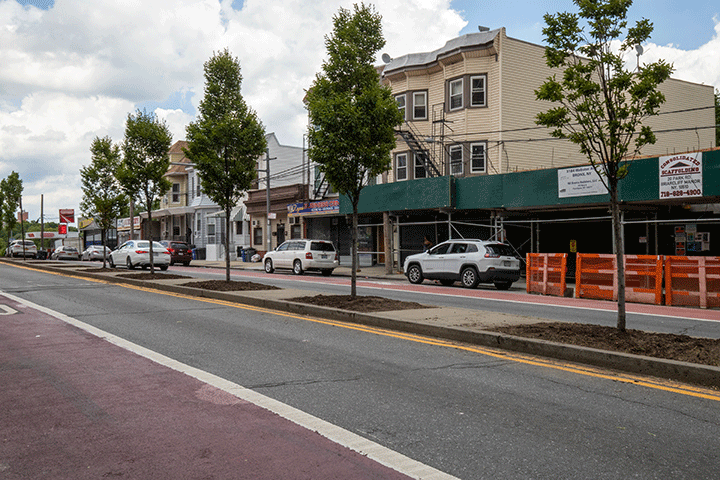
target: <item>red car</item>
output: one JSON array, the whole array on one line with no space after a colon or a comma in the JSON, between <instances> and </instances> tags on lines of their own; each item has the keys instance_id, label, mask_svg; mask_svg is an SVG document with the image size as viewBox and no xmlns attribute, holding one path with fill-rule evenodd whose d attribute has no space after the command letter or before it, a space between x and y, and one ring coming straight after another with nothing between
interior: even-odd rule
<instances>
[{"instance_id":1,"label":"red car","mask_svg":"<svg viewBox=\"0 0 720 480\"><path fill-rule=\"evenodd\" d=\"M186 242L178 241L168 241L167 240L159 242L168 249L171 255L170 265L172 266L176 263L181 263L186 266L188 266L192 259L192 249Z\"/></svg>"}]
</instances>

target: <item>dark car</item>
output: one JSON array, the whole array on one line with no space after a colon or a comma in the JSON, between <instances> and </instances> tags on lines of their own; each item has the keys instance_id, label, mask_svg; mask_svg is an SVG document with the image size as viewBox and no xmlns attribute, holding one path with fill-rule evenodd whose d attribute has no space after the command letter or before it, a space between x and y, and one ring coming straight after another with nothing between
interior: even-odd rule
<instances>
[{"instance_id":1,"label":"dark car","mask_svg":"<svg viewBox=\"0 0 720 480\"><path fill-rule=\"evenodd\" d=\"M186 266L188 266L192 259L192 250L190 245L185 242L179 241L168 241L167 240L159 242L168 249L171 255L170 265L172 266L176 263L181 263Z\"/></svg>"}]
</instances>

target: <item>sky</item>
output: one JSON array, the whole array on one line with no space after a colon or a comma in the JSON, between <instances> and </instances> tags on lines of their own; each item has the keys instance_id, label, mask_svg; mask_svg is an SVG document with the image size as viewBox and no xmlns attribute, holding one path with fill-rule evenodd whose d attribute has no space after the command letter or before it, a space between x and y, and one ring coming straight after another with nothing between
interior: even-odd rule
<instances>
[{"instance_id":1,"label":"sky","mask_svg":"<svg viewBox=\"0 0 720 480\"><path fill-rule=\"evenodd\" d=\"M90 163L90 145L95 137L109 136L117 143L122 143L127 115L143 108L168 122L174 141L185 139L185 126L195 119L196 109L204 94L203 64L215 53L227 48L239 59L243 76L242 93L248 105L257 112L268 133L274 132L282 145L302 146L308 116L301 100L325 59L324 36L332 32L332 17L340 7L352 8L353 0L92 0L0 0L0 179L17 170L24 184L23 206L32 221L40 218L40 199L43 194L45 221L58 221L58 208L75 208L76 217L81 214L80 168ZM571 0L541 0L532 2L512 0L378 0L373 4L382 16L386 46L381 52L393 57L438 49L453 37L477 31L478 24L492 29L505 27L508 36L542 45L543 14L577 10ZM629 20L650 19L656 27L641 60L649 63L661 58L675 65L673 77L720 87L720 3L713 1L636 0L630 9Z\"/></svg>"}]
</instances>

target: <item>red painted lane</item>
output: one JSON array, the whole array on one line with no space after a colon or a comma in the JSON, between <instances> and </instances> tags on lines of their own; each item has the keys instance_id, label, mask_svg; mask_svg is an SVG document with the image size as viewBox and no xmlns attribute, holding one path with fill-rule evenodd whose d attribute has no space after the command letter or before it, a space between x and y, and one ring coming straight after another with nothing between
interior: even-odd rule
<instances>
[{"instance_id":1,"label":"red painted lane","mask_svg":"<svg viewBox=\"0 0 720 480\"><path fill-rule=\"evenodd\" d=\"M0 302L19 312L0 316L0 469L2 478L56 478L95 479L107 477L168 479L189 478L276 479L403 479L407 477L257 406L195 379L123 349L48 315L0 296Z\"/></svg>"},{"instance_id":2,"label":"red painted lane","mask_svg":"<svg viewBox=\"0 0 720 480\"><path fill-rule=\"evenodd\" d=\"M485 289L481 287L477 289L466 289L458 287L446 287L431 283L426 283L418 285L402 282L364 279L358 278L357 287L379 288L383 289L441 295L445 297L452 296L494 300L550 306L610 311L617 312L617 306L614 302L586 299L558 297L529 294L524 291L499 291L490 286ZM633 313L701 320L720 321L720 311L716 309L703 309L688 307L679 307L633 303L626 303L626 313ZM350 285L350 279L346 277L316 277L312 275L300 276L278 274L294 281L316 284L320 290L322 284ZM260 278L268 275L264 272L252 270L232 270L231 275L249 278ZM207 268L206 271L213 273L225 273L224 269Z\"/></svg>"}]
</instances>

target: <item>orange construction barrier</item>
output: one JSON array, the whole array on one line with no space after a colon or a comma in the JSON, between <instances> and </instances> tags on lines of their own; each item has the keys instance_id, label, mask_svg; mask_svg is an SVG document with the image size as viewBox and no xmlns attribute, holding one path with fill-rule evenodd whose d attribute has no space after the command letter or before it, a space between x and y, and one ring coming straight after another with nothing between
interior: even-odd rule
<instances>
[{"instance_id":1,"label":"orange construction barrier","mask_svg":"<svg viewBox=\"0 0 720 480\"><path fill-rule=\"evenodd\" d=\"M528 253L526 256L526 289L528 293L538 293L546 295L564 296L566 288L566 276L567 254L538 254Z\"/></svg>"},{"instance_id":2,"label":"orange construction barrier","mask_svg":"<svg viewBox=\"0 0 720 480\"><path fill-rule=\"evenodd\" d=\"M610 300L616 301L618 297L618 279L615 255L601 254L577 254L576 267L576 297ZM662 304L662 290L663 256L625 255L625 297L628 302L656 304Z\"/></svg>"},{"instance_id":3,"label":"orange construction barrier","mask_svg":"<svg viewBox=\"0 0 720 480\"><path fill-rule=\"evenodd\" d=\"M666 295L666 305L673 305L698 306L702 308L720 307L720 257L703 257L667 256L665 263Z\"/></svg>"}]
</instances>

